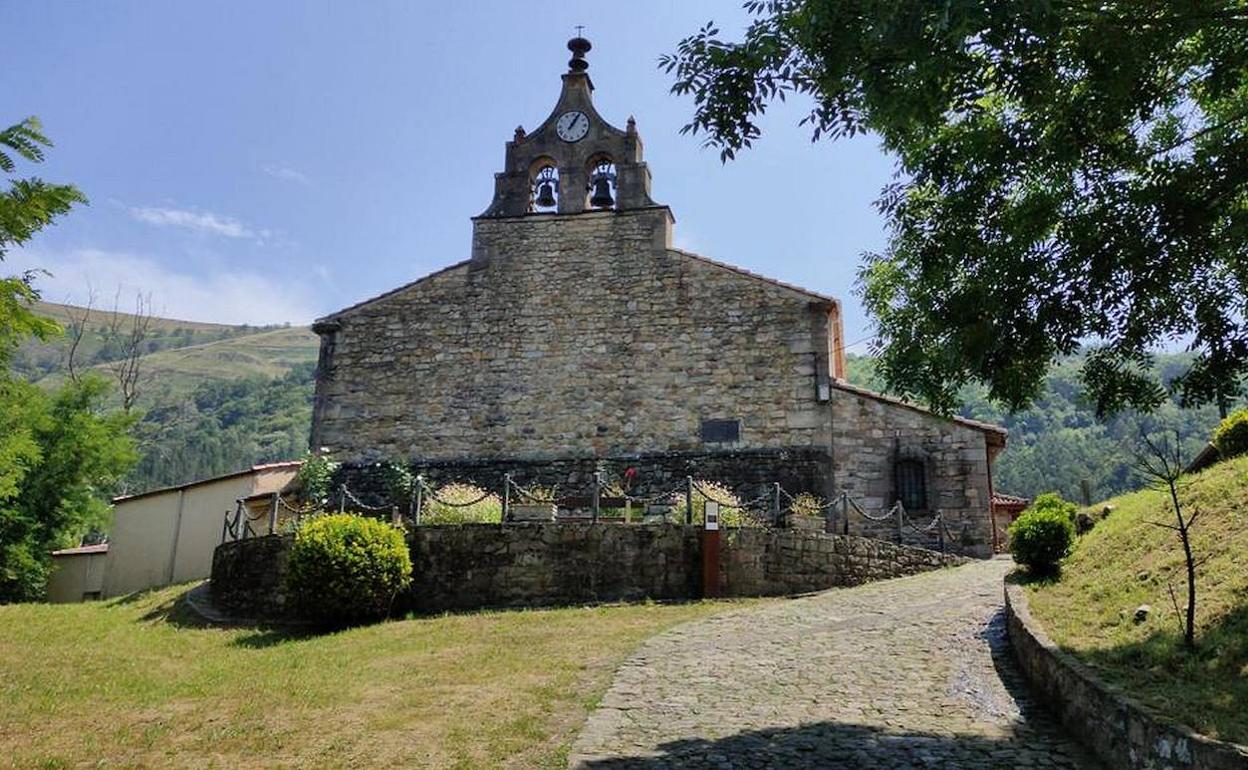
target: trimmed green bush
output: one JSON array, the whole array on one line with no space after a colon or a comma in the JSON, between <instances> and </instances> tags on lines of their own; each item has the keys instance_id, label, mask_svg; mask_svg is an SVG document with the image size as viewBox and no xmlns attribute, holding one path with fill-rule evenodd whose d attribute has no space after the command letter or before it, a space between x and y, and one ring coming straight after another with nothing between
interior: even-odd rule
<instances>
[{"instance_id":1,"label":"trimmed green bush","mask_svg":"<svg viewBox=\"0 0 1248 770\"><path fill-rule=\"evenodd\" d=\"M298 530L289 559L287 578L288 595L297 614L302 618L326 625L345 625L380 619L389 613L395 596L410 584L412 567L408 550L401 530L380 521L351 514L332 514L312 518Z\"/></svg>"},{"instance_id":2,"label":"trimmed green bush","mask_svg":"<svg viewBox=\"0 0 1248 770\"><path fill-rule=\"evenodd\" d=\"M1220 459L1228 459L1248 453L1248 407L1232 413L1220 423L1213 433L1212 442L1218 452Z\"/></svg>"},{"instance_id":3,"label":"trimmed green bush","mask_svg":"<svg viewBox=\"0 0 1248 770\"><path fill-rule=\"evenodd\" d=\"M1074 524L1063 509L1050 507L1041 509L1031 508L1024 512L1008 529L1010 550L1015 560L1033 573L1042 575L1056 573L1062 559L1070 553L1075 536Z\"/></svg>"},{"instance_id":4,"label":"trimmed green bush","mask_svg":"<svg viewBox=\"0 0 1248 770\"><path fill-rule=\"evenodd\" d=\"M1054 511L1064 516L1074 523L1077 515L1078 507L1075 503L1066 500L1053 491L1036 496L1029 507L1030 510L1045 511Z\"/></svg>"}]
</instances>

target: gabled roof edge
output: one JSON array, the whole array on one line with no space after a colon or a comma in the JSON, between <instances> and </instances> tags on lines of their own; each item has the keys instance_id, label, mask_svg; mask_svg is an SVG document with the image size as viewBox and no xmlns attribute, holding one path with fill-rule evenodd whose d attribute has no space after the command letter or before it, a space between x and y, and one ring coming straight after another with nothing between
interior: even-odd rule
<instances>
[{"instance_id":1,"label":"gabled roof edge","mask_svg":"<svg viewBox=\"0 0 1248 770\"><path fill-rule=\"evenodd\" d=\"M776 279L765 276L737 266L678 248L668 248L667 250L709 265L732 272L750 279L810 297L818 301L832 303L839 306L840 302L836 298Z\"/></svg>"},{"instance_id":2,"label":"gabled roof edge","mask_svg":"<svg viewBox=\"0 0 1248 770\"><path fill-rule=\"evenodd\" d=\"M854 385L842 380L835 380L831 383L834 388L860 396L902 407L937 418L961 424L988 433L999 435L1003 444L1009 430L1001 426L956 415L941 415L925 407L891 396L879 393Z\"/></svg>"},{"instance_id":3,"label":"gabled roof edge","mask_svg":"<svg viewBox=\"0 0 1248 770\"><path fill-rule=\"evenodd\" d=\"M444 267L397 287L316 319L312 323L314 332L316 325L335 320L345 314L394 295L432 278L451 271L469 264L471 260L466 259Z\"/></svg>"}]
</instances>

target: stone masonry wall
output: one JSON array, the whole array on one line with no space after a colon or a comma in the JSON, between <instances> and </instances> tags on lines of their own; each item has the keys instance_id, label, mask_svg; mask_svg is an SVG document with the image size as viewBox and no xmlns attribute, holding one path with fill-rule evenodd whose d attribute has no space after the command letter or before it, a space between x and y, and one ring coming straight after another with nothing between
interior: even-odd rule
<instances>
[{"instance_id":1,"label":"stone masonry wall","mask_svg":"<svg viewBox=\"0 0 1248 770\"><path fill-rule=\"evenodd\" d=\"M696 527L571 523L419 527L409 535L413 565L413 587L399 608L426 612L509 606L536 606L644 599L688 599L701 595L701 531ZM793 530L727 530L722 533L720 565L722 594L726 596L759 596L796 594L920 572L963 562L959 557L877 541ZM225 610L249 617L280 617L287 611L282 586L291 537L271 536L223 544L215 551L211 587L214 603Z\"/></svg>"},{"instance_id":2,"label":"stone masonry wall","mask_svg":"<svg viewBox=\"0 0 1248 770\"><path fill-rule=\"evenodd\" d=\"M322 350L317 382L312 445L329 447L338 460L408 460L419 463L456 459L598 457L665 452L827 446L827 414L817 400L817 368L827 369L829 303L812 294L764 281L670 248L671 212L660 207L640 210L476 220L472 259L379 298L320 320ZM702 444L701 419L735 419L741 419L741 442L731 446Z\"/></svg>"},{"instance_id":3,"label":"stone masonry wall","mask_svg":"<svg viewBox=\"0 0 1248 770\"><path fill-rule=\"evenodd\" d=\"M421 474L434 486L457 481L468 482L501 495L504 475L510 473L517 483L526 486L556 487L562 495L587 496L592 494L595 470L601 470L607 484L620 482L629 468L636 471L629 493L639 497L655 495L679 487L686 476L717 482L730 488L742 499L752 499L766 493L776 482L792 494L820 489L829 466L827 451L809 447L792 448L711 452L683 452L597 458L589 457L539 461L507 459L493 460L431 461L411 466L412 472ZM358 464L341 466L333 483L344 484L367 505L392 505L385 474L379 466Z\"/></svg>"},{"instance_id":4,"label":"stone masonry wall","mask_svg":"<svg viewBox=\"0 0 1248 770\"><path fill-rule=\"evenodd\" d=\"M873 515L889 509L898 498L894 469L897 458L913 458L925 463L928 508L907 512L919 529L925 528L939 510L956 540L947 546L964 554L987 557L992 553L992 526L989 512L990 490L987 433L972 425L943 418L881 398L865 394L853 387L833 387L834 486L845 490ZM851 533L887 540L897 540L898 525L895 520L875 522L851 514ZM923 535L904 525L902 542L935 548L936 533Z\"/></svg>"}]
</instances>

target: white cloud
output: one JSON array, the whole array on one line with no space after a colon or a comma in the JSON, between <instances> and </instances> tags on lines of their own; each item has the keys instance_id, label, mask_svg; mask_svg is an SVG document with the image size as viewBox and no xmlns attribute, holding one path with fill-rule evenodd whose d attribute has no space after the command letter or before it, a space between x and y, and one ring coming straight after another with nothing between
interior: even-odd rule
<instances>
[{"instance_id":1,"label":"white cloud","mask_svg":"<svg viewBox=\"0 0 1248 770\"><path fill-rule=\"evenodd\" d=\"M137 291L150 293L154 312L162 317L208 322L258 325L280 323L305 324L317 315L311 290L288 275L221 270L200 276L175 271L148 257L126 253L84 248L61 253L26 250L11 253L4 263L5 273L33 269L47 270L52 276L41 276L35 281L45 300L52 302L84 302L91 287L111 303L113 294L120 287L123 301Z\"/></svg>"},{"instance_id":2,"label":"white cloud","mask_svg":"<svg viewBox=\"0 0 1248 770\"><path fill-rule=\"evenodd\" d=\"M262 170L265 174L277 179L294 182L303 185L310 185L310 178L298 170L282 165L273 163L269 163L262 166Z\"/></svg>"},{"instance_id":3,"label":"white cloud","mask_svg":"<svg viewBox=\"0 0 1248 770\"><path fill-rule=\"evenodd\" d=\"M263 240L272 234L266 230L254 230L238 220L230 217L213 213L161 207L130 207L129 212L136 220L156 226L181 228L222 237L240 239Z\"/></svg>"}]
</instances>

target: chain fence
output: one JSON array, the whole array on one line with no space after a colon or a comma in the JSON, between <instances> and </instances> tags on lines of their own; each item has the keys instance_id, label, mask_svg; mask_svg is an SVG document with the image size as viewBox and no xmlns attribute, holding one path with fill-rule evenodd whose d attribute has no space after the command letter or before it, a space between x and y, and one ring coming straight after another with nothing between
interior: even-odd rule
<instances>
[{"instance_id":1,"label":"chain fence","mask_svg":"<svg viewBox=\"0 0 1248 770\"><path fill-rule=\"evenodd\" d=\"M397 526L422 526L453 523L501 523L538 520L606 522L632 524L668 523L690 525L703 523L707 501L719 505L721 525L727 528L798 528L848 535L854 518L878 533L887 530L898 543L917 541L942 552L963 539L963 533L954 533L942 511L937 508L926 522L916 521L899 499L891 507L872 510L844 489L826 501L806 491L794 495L777 482L765 486L766 492L744 501L723 486L690 476L653 494L636 495L604 480L602 473L596 473L589 494L563 494L558 487L524 486L506 473L499 492L469 484L430 485L420 474L411 478L410 487L383 504L369 504L343 483L324 502L308 502L280 492L236 500L236 507L224 515L221 542L296 531L305 518L332 510L388 519Z\"/></svg>"}]
</instances>

